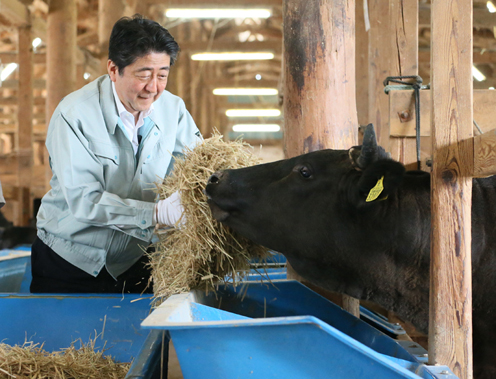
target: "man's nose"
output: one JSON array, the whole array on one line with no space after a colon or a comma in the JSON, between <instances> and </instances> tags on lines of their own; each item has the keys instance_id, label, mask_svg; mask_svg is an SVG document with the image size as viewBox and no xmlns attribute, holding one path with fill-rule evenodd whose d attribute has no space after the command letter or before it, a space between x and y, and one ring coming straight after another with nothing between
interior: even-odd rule
<instances>
[{"instance_id":1,"label":"man's nose","mask_svg":"<svg viewBox=\"0 0 496 379\"><path fill-rule=\"evenodd\" d=\"M152 77L149 81L145 87L146 90L151 93L157 93L158 83L158 81L156 77Z\"/></svg>"}]
</instances>

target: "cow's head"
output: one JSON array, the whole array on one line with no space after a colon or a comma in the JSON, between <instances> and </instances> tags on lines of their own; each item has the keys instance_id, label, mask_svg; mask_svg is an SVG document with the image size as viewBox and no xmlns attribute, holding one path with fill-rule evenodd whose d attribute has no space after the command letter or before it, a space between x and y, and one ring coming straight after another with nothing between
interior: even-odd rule
<instances>
[{"instance_id":1,"label":"cow's head","mask_svg":"<svg viewBox=\"0 0 496 379\"><path fill-rule=\"evenodd\" d=\"M381 205L395 190L402 179L404 171L403 165L390 159L383 149L377 145L374 129L371 124L365 129L363 145L346 150L324 150L313 152L285 160L240 169L219 171L213 174L209 179L205 192L214 217L246 237L270 248L283 252L292 247L299 248L321 238L316 235L326 229L330 236L344 232L346 217L357 217L356 213L362 213ZM294 246L294 235L298 236L301 246ZM370 196L371 191L375 191L376 195Z\"/></svg>"}]
</instances>

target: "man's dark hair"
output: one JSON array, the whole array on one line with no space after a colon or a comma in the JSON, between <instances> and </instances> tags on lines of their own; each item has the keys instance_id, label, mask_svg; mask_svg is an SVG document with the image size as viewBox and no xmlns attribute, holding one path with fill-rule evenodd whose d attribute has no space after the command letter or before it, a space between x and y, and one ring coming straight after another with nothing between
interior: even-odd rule
<instances>
[{"instance_id":1,"label":"man's dark hair","mask_svg":"<svg viewBox=\"0 0 496 379\"><path fill-rule=\"evenodd\" d=\"M151 53L167 53L170 57L170 62L171 66L175 63L179 50L179 46L169 31L156 22L145 18L139 14L135 14L132 18L124 17L118 20L113 27L109 42L109 59L113 61L118 68L121 76L125 67L133 63L139 58L143 57Z\"/></svg>"}]
</instances>

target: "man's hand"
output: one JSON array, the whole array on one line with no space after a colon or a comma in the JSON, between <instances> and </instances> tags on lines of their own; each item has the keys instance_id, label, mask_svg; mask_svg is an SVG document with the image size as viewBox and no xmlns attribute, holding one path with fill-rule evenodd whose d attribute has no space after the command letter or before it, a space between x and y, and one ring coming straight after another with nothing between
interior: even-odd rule
<instances>
[{"instance_id":1,"label":"man's hand","mask_svg":"<svg viewBox=\"0 0 496 379\"><path fill-rule=\"evenodd\" d=\"M184 210L180 200L180 195L178 190L169 197L163 200L157 201L159 202L155 205L154 216L154 221L159 224L169 226L171 227L183 225L185 221L185 217L182 217Z\"/></svg>"}]
</instances>

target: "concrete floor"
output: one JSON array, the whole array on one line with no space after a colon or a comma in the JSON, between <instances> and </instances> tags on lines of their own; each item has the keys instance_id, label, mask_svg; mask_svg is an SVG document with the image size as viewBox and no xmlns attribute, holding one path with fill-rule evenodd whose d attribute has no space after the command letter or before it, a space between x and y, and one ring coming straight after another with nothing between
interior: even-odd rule
<instances>
[{"instance_id":1,"label":"concrete floor","mask_svg":"<svg viewBox=\"0 0 496 379\"><path fill-rule=\"evenodd\" d=\"M168 379L183 379L183 376L181 370L174 347L172 341L170 341L169 348L169 356L168 375Z\"/></svg>"}]
</instances>

